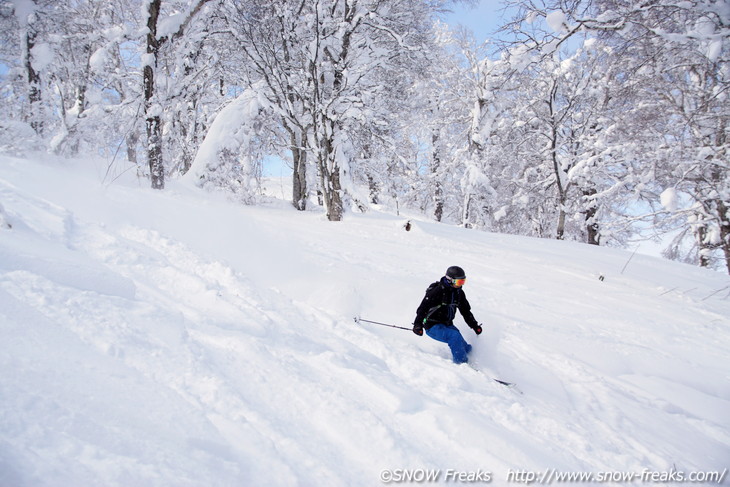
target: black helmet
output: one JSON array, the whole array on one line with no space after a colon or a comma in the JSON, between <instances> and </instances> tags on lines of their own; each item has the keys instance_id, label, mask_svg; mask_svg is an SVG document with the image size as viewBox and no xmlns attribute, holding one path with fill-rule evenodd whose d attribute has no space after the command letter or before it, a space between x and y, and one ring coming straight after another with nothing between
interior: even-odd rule
<instances>
[{"instance_id":1,"label":"black helmet","mask_svg":"<svg viewBox=\"0 0 730 487\"><path fill-rule=\"evenodd\" d=\"M445 276L449 278L450 279L465 279L466 277L464 270L461 267L457 266L452 266L447 269Z\"/></svg>"},{"instance_id":2,"label":"black helmet","mask_svg":"<svg viewBox=\"0 0 730 487\"><path fill-rule=\"evenodd\" d=\"M461 288L464 284L466 280L465 272L461 267L457 266L450 266L446 272L445 279L449 282L452 287L457 288Z\"/></svg>"}]
</instances>

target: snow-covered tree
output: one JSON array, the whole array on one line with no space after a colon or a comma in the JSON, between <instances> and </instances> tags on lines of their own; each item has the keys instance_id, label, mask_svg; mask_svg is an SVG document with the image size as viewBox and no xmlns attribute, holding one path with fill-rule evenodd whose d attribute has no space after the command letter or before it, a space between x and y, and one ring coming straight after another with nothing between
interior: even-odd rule
<instances>
[{"instance_id":1,"label":"snow-covered tree","mask_svg":"<svg viewBox=\"0 0 730 487\"><path fill-rule=\"evenodd\" d=\"M696 261L703 266L713 266L722 261L730 273L730 190L728 144L730 109L727 100L730 83L730 13L723 3L710 0L696 0L681 3L662 1L643 6L599 2L603 15L587 24L592 28L616 32L607 40L615 44L624 58L631 59L637 68L632 77L639 79L636 101L645 100L655 108L650 115L655 121L644 126L640 133L647 139L652 136L654 142L645 149L656 165L655 178L661 188L672 190L677 197L667 198L670 221L679 225L681 234L692 238ZM679 238L668 253L679 255Z\"/></svg>"},{"instance_id":2,"label":"snow-covered tree","mask_svg":"<svg viewBox=\"0 0 730 487\"><path fill-rule=\"evenodd\" d=\"M137 0L84 0L76 2L54 2L20 0L3 4L0 19L14 33L3 44L4 63L8 68L6 90L12 89L15 96L5 95L8 99L25 101L21 109L13 108L9 114L17 125L4 121L5 131L18 133L19 114L44 137L46 147L56 153L73 155L82 148L115 155L121 146L126 146L129 161L137 163L137 146L144 145L149 169L140 166L141 172L150 175L153 187L162 188L167 171L162 149L168 147L170 160L182 160L174 168L189 165L191 157L177 157L194 151L190 144L197 144L199 120L188 121L190 109L175 113L176 106L197 107L200 103L193 76L176 67L184 65L183 59L203 43L205 23L195 21L209 17L201 9L208 1L184 2ZM208 62L194 62L198 73L209 66ZM193 140L185 145L185 137L176 137L181 130ZM17 83L20 74L30 82ZM147 131L147 138L140 137L140 131Z\"/></svg>"},{"instance_id":3,"label":"snow-covered tree","mask_svg":"<svg viewBox=\"0 0 730 487\"><path fill-rule=\"evenodd\" d=\"M313 174L330 221L341 220L347 200L356 201L352 184L355 171L353 164L375 144L358 136L366 126L372 127L371 107L365 103L384 97L392 97L394 93L382 80L407 65L407 61L422 52L430 30L427 23L432 16L434 5L418 0L391 3L376 1L331 0L312 2L282 0L254 6L234 6L236 15L231 15L231 35L239 41L251 67L253 81L263 80L265 88L263 95L269 99L289 137L289 145L294 165L294 205L300 209L306 208L306 201L312 194Z\"/></svg>"},{"instance_id":4,"label":"snow-covered tree","mask_svg":"<svg viewBox=\"0 0 730 487\"><path fill-rule=\"evenodd\" d=\"M728 40L730 36L730 19L724 2L697 0L680 3L662 0L646 3L616 0L529 2L518 1L508 2L520 12L511 28L531 24L541 35L525 34L518 42L526 49L547 55L576 49L579 37L591 36L591 50L605 59L591 89L603 93L588 104L599 108L594 122L587 123L574 141L555 149L572 151L576 158L566 169L568 184L583 184L584 209L589 237L594 230L605 236L620 228L626 230L635 222L651 223L653 229L682 228L681 235L692 236L699 265L710 265L716 252L720 252L725 262L730 263L730 224L728 220L727 143ZM574 60L573 77L578 81L592 71L593 55ZM657 210L662 189L671 189L667 213ZM601 200L610 201L610 211L601 214ZM676 256L681 245L677 239L670 253Z\"/></svg>"},{"instance_id":5,"label":"snow-covered tree","mask_svg":"<svg viewBox=\"0 0 730 487\"><path fill-rule=\"evenodd\" d=\"M142 5L143 21L146 26L145 49L142 59L145 127L147 139L146 150L152 186L156 190L164 188L165 172L165 166L163 157L162 114L168 104L167 100L160 98L157 84L158 71L161 65L160 50L164 44L173 42L182 37L193 19L201 13L202 7L212 0L197 0L191 4L187 2L179 6L173 4L168 6L171 10L167 15L161 18L162 8L162 0L145 0ZM188 56L189 51L184 46L182 50ZM191 99L186 102L195 103Z\"/></svg>"},{"instance_id":6,"label":"snow-covered tree","mask_svg":"<svg viewBox=\"0 0 730 487\"><path fill-rule=\"evenodd\" d=\"M16 106L9 115L16 117L16 121L27 123L39 137L45 134L45 118L50 111L46 101L49 82L47 68L52 61L53 51L48 42L53 26L49 16L53 5L43 1L39 3L34 0L18 0L13 2L3 2L0 12L0 18L5 36L3 40L4 62L9 70L7 78L13 85L13 95L5 94L5 98L16 97L16 101L8 100L9 107Z\"/></svg>"},{"instance_id":7,"label":"snow-covered tree","mask_svg":"<svg viewBox=\"0 0 730 487\"><path fill-rule=\"evenodd\" d=\"M249 89L225 106L216 116L198 150L187 177L195 182L198 186L205 187L221 188L236 195L240 202L249 204L254 202L257 186L257 182L260 178L260 167L257 163L263 158L257 151L257 130L264 122L270 109L268 101L262 98L256 89Z\"/></svg>"},{"instance_id":8,"label":"snow-covered tree","mask_svg":"<svg viewBox=\"0 0 730 487\"><path fill-rule=\"evenodd\" d=\"M413 133L426 149L424 153L418 190L423 192L421 206L432 214L436 221L452 220L460 223L460 210L462 202L460 183L466 167L471 112L475 97L472 88L476 75L468 55L474 41L466 31L451 32L442 22L435 25L435 39L430 51L427 76L416 84L411 96L417 101L420 114L416 115Z\"/></svg>"}]
</instances>

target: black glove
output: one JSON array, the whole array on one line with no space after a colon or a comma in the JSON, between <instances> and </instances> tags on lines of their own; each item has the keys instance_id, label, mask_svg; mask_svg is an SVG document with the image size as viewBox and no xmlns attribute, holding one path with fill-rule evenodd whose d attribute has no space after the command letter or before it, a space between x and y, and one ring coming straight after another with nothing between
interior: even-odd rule
<instances>
[{"instance_id":1,"label":"black glove","mask_svg":"<svg viewBox=\"0 0 730 487\"><path fill-rule=\"evenodd\" d=\"M481 334L482 332L482 328L481 324L475 324L477 325L473 326L473 329L477 335Z\"/></svg>"},{"instance_id":2,"label":"black glove","mask_svg":"<svg viewBox=\"0 0 730 487\"><path fill-rule=\"evenodd\" d=\"M416 335L421 336L422 336L424 331L422 325L415 323L414 323L412 332L413 331Z\"/></svg>"}]
</instances>

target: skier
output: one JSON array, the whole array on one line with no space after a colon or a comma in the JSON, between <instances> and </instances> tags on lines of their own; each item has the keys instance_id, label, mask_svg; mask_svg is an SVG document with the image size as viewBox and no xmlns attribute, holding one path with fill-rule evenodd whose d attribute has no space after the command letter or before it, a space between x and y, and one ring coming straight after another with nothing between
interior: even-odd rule
<instances>
[{"instance_id":1,"label":"skier","mask_svg":"<svg viewBox=\"0 0 730 487\"><path fill-rule=\"evenodd\" d=\"M452 266L447 269L445 276L438 281L433 283L427 288L425 296L418 308L413 326L413 332L421 337L425 329L428 336L435 340L447 343L450 348L454 363L460 364L468 362L468 355L471 350L472 346L465 341L458 328L453 325L453 321L457 308L467 324L478 335L482 332L482 328L472 314L470 305L462 288L466 280L465 270L458 266Z\"/></svg>"}]
</instances>

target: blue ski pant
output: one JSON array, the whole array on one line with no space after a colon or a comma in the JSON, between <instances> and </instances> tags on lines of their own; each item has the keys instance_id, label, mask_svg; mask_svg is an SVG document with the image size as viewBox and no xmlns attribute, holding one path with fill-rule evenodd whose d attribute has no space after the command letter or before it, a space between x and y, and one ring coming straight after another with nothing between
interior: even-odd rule
<instances>
[{"instance_id":1,"label":"blue ski pant","mask_svg":"<svg viewBox=\"0 0 730 487\"><path fill-rule=\"evenodd\" d=\"M426 334L433 339L442 342L447 343L451 351L454 363L460 364L468 362L468 355L472 347L466 342L458 329L454 325L436 324L426 330Z\"/></svg>"}]
</instances>

